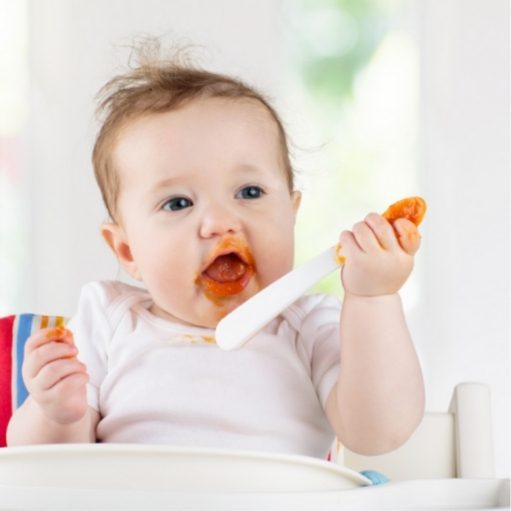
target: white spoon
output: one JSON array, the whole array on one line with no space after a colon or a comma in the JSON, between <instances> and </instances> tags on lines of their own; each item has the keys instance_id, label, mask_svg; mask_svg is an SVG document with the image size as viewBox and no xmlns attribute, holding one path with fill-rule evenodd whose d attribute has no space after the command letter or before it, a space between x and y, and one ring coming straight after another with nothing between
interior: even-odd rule
<instances>
[{"instance_id":1,"label":"white spoon","mask_svg":"<svg viewBox=\"0 0 511 511\"><path fill-rule=\"evenodd\" d=\"M344 263L344 258L338 255L338 245L335 245L308 262L285 275L267 287L245 302L219 322L216 329L215 336L217 344L223 349L230 350L240 347L246 342L266 324L307 291L310 287ZM398 218L406 218L418 226L423 219L426 209L426 202L420 197L409 197L390 205L382 215L391 223Z\"/></svg>"},{"instance_id":2,"label":"white spoon","mask_svg":"<svg viewBox=\"0 0 511 511\"><path fill-rule=\"evenodd\" d=\"M337 246L336 244L314 258L283 276L259 292L221 320L217 325L215 335L216 342L223 350L232 350L240 347L270 321L307 291L310 287L335 270L343 263L342 258L337 253Z\"/></svg>"}]
</instances>

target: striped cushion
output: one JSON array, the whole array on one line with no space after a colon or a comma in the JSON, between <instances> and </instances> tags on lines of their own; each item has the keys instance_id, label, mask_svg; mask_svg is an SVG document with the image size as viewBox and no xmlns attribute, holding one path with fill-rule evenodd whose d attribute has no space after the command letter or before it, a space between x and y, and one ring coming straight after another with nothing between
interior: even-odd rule
<instances>
[{"instance_id":1,"label":"striped cushion","mask_svg":"<svg viewBox=\"0 0 511 511\"><path fill-rule=\"evenodd\" d=\"M49 316L30 314L20 314L0 318L0 447L6 446L6 428L13 411L23 403L27 396L27 390L23 382L21 372L25 342L32 333L42 328L65 325L65 319L60 316Z\"/></svg>"}]
</instances>

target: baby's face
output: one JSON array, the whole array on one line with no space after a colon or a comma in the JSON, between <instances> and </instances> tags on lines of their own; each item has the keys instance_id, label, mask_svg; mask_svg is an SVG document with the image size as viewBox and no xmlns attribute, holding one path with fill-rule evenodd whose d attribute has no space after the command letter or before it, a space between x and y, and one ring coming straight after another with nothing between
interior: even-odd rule
<instances>
[{"instance_id":1,"label":"baby's face","mask_svg":"<svg viewBox=\"0 0 511 511\"><path fill-rule=\"evenodd\" d=\"M118 200L120 226L103 226L104 235L129 273L143 282L154 300L152 313L172 320L201 326L214 327L223 316L293 267L294 223L300 195L289 191L277 126L265 108L254 100L197 99L175 111L150 115L132 122L122 131L114 153L116 168L120 174L121 188Z\"/></svg>"}]
</instances>

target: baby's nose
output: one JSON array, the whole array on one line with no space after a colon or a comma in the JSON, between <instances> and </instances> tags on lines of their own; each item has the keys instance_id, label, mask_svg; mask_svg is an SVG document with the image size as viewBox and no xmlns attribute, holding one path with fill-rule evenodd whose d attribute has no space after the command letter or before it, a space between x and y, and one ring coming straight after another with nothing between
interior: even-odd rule
<instances>
[{"instance_id":1,"label":"baby's nose","mask_svg":"<svg viewBox=\"0 0 511 511\"><path fill-rule=\"evenodd\" d=\"M204 212L200 227L200 236L204 238L210 238L216 236L222 236L228 234L234 234L240 231L241 227L241 223L239 217L227 207L221 204L211 204Z\"/></svg>"}]
</instances>

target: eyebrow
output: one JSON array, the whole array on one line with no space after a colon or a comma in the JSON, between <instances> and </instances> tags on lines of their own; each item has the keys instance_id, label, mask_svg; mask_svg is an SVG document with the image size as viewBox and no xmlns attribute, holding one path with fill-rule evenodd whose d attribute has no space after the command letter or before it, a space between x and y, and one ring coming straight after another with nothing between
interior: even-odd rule
<instances>
[{"instance_id":1,"label":"eyebrow","mask_svg":"<svg viewBox=\"0 0 511 511\"><path fill-rule=\"evenodd\" d=\"M153 186L150 188L149 193L154 193L163 188L172 187L176 182L180 181L178 177L171 177L159 181Z\"/></svg>"},{"instance_id":2,"label":"eyebrow","mask_svg":"<svg viewBox=\"0 0 511 511\"><path fill-rule=\"evenodd\" d=\"M243 174L252 174L261 172L261 168L255 165L249 164L240 164L235 167L235 171L238 173Z\"/></svg>"},{"instance_id":3,"label":"eyebrow","mask_svg":"<svg viewBox=\"0 0 511 511\"><path fill-rule=\"evenodd\" d=\"M150 194L157 192L161 189L173 186L174 185L182 180L182 176L173 176L159 181L152 186L149 191ZM244 174L252 174L260 172L261 168L255 165L251 164L240 164L233 167L233 172Z\"/></svg>"},{"instance_id":4,"label":"eyebrow","mask_svg":"<svg viewBox=\"0 0 511 511\"><path fill-rule=\"evenodd\" d=\"M233 172L247 174L253 174L257 173L261 171L261 167L259 167L250 163L244 163L234 166ZM183 179L179 176L172 176L174 177L169 177L157 182L154 186L151 187L151 191L155 191L166 187L174 185Z\"/></svg>"},{"instance_id":5,"label":"eyebrow","mask_svg":"<svg viewBox=\"0 0 511 511\"><path fill-rule=\"evenodd\" d=\"M165 189L170 188L180 181L177 176L171 176L173 177L166 178L156 182L155 184L149 187L144 193L146 200L152 200L156 198L160 195L160 191Z\"/></svg>"}]
</instances>

